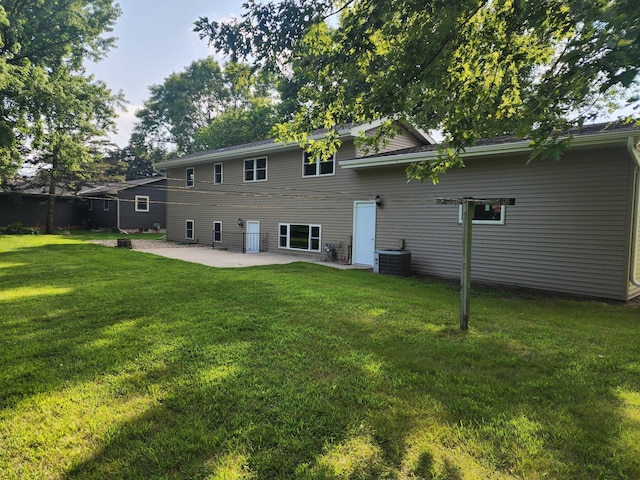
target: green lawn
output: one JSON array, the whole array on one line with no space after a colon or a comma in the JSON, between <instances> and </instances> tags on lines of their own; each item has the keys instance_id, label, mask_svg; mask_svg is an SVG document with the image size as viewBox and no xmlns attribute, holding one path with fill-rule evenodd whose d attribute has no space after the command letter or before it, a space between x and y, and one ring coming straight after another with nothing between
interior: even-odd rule
<instances>
[{"instance_id":1,"label":"green lawn","mask_svg":"<svg viewBox=\"0 0 640 480\"><path fill-rule=\"evenodd\" d=\"M0 236L0 479L381 479L640 479L640 307L554 299L496 291L473 291L469 332L458 330L458 290L448 285L302 263L242 269L215 269L138 252L91 245L74 236Z\"/></svg>"}]
</instances>

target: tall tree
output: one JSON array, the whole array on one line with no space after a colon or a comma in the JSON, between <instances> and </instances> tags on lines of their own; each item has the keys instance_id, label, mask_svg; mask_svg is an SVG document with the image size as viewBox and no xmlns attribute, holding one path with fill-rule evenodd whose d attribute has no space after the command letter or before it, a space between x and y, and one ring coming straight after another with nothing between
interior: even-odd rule
<instances>
[{"instance_id":1,"label":"tall tree","mask_svg":"<svg viewBox=\"0 0 640 480\"><path fill-rule=\"evenodd\" d=\"M153 163L147 158L137 155L134 148L130 145L120 149L115 149L106 153L98 165L101 171L101 176L94 175L92 180L102 182L129 180L158 176L160 174L153 169Z\"/></svg>"},{"instance_id":2,"label":"tall tree","mask_svg":"<svg viewBox=\"0 0 640 480\"><path fill-rule=\"evenodd\" d=\"M150 87L150 97L144 104L144 108L135 114L139 120L134 129L130 143L136 148L136 152L152 158L161 158L168 155L189 153L212 144L208 139L217 136L216 126L225 127L215 120L224 115L235 121L246 117L253 121L260 120L272 122L266 128L272 127L273 121L268 115L252 114L253 109L258 109L264 113L273 109L268 98L270 84L260 76L255 75L249 66L232 62L222 67L211 57L194 61L184 71L170 75L162 85L154 85ZM242 141L256 140L255 135L264 132L264 125L255 125L253 130L245 129L244 136L239 136Z\"/></svg>"},{"instance_id":3,"label":"tall tree","mask_svg":"<svg viewBox=\"0 0 640 480\"><path fill-rule=\"evenodd\" d=\"M83 75L82 64L84 59L98 60L104 56L116 39L102 35L111 30L121 10L113 0L4 0L0 6L0 116L0 178L5 178L16 172L28 152L30 144L44 132L47 113L53 111L42 101L53 97L49 94L57 89L50 83L61 65L71 73Z\"/></svg>"},{"instance_id":4,"label":"tall tree","mask_svg":"<svg viewBox=\"0 0 640 480\"><path fill-rule=\"evenodd\" d=\"M532 138L535 154L557 159L566 142L558 140L573 128L595 117L603 101L611 100L612 94L636 84L640 70L640 3L636 0L462 0L454 2L411 0L285 0L265 3L248 0L242 19L219 23L201 17L194 28L220 51L239 59L251 57L264 68L299 78L298 110L292 122L278 126L280 138L306 144L306 131L355 121L362 122L383 118L404 120L427 130L435 129L443 131L449 150L442 150L439 161L412 166L409 176L437 181L438 174L463 163L457 154L483 137L506 133ZM323 144L314 144L325 156L331 154L340 142L330 134ZM372 142L393 133L391 121Z\"/></svg>"},{"instance_id":5,"label":"tall tree","mask_svg":"<svg viewBox=\"0 0 640 480\"><path fill-rule=\"evenodd\" d=\"M45 177L49 190L46 233L53 233L55 198L58 189L79 188L82 183L90 179L93 173L92 165L101 159L102 136L114 125L115 107L119 97L114 97L104 83L71 72L64 64L52 71L49 77L49 89L45 92L41 92L41 114L40 125L42 130L32 142L32 160L43 173L40 178Z\"/></svg>"},{"instance_id":6,"label":"tall tree","mask_svg":"<svg viewBox=\"0 0 640 480\"><path fill-rule=\"evenodd\" d=\"M89 171L87 167L97 155L100 139L112 125L115 114L114 105L121 100L121 95L113 95L106 85L87 75L82 64L85 59L97 60L106 54L114 39L101 36L110 30L121 10L112 0L4 0L0 10L0 94L4 100L0 104L0 175L6 178L20 167L23 157L28 156L41 171L33 179L45 178L49 189L46 232L52 234L56 193L58 187L71 185L85 179Z\"/></svg>"}]
</instances>

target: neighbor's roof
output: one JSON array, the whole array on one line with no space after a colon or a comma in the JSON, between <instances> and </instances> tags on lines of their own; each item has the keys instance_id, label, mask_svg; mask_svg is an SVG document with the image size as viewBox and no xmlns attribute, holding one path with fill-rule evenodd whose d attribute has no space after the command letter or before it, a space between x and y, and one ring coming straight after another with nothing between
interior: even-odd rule
<instances>
[{"instance_id":1,"label":"neighbor's roof","mask_svg":"<svg viewBox=\"0 0 640 480\"><path fill-rule=\"evenodd\" d=\"M587 125L570 133L572 138L571 146L578 146L619 144L626 143L629 137L640 133L640 129L632 124L624 124L615 122ZM437 145L424 145L338 162L342 168L352 169L400 164L407 164L420 161L433 159L438 156ZM531 139L524 139L511 135L505 135L486 139L481 139L473 146L468 148L459 155L464 158L491 155L527 152L531 150Z\"/></svg>"},{"instance_id":2,"label":"neighbor's roof","mask_svg":"<svg viewBox=\"0 0 640 480\"><path fill-rule=\"evenodd\" d=\"M100 195L116 195L121 191L135 187L149 184L161 181L167 178L163 176L155 176L157 177L152 177L122 182L115 182L93 187L79 192L78 196L84 197Z\"/></svg>"},{"instance_id":3,"label":"neighbor's roof","mask_svg":"<svg viewBox=\"0 0 640 480\"><path fill-rule=\"evenodd\" d=\"M35 184L31 181L27 179L20 179L14 183L5 186L3 190L0 190L0 193L5 194L27 195L42 196L49 196L49 185L39 184ZM55 196L57 197L74 198L76 194L75 190L58 186L55 186Z\"/></svg>"},{"instance_id":4,"label":"neighbor's roof","mask_svg":"<svg viewBox=\"0 0 640 480\"><path fill-rule=\"evenodd\" d=\"M300 148L298 144L294 142L286 143L280 143L273 139L259 141L226 147L214 150L200 152L179 157L165 161L156 163L154 167L158 169L163 169L182 166L190 166L196 164L218 159L230 159L236 157L246 157L252 155L262 155L274 152L278 152L296 149ZM368 130L379 126L384 122L381 120L363 124L348 124L337 128L336 130L340 138L354 138ZM426 142L435 143L435 140L427 133L421 130L405 125L414 135ZM321 129L313 132L309 139L318 139L324 137L331 129Z\"/></svg>"}]
</instances>

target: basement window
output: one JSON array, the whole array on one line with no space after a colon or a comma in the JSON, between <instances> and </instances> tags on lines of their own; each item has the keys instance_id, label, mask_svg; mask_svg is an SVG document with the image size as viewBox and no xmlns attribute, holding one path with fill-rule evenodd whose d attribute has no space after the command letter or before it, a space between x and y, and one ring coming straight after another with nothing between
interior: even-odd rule
<instances>
[{"instance_id":1,"label":"basement window","mask_svg":"<svg viewBox=\"0 0 640 480\"><path fill-rule=\"evenodd\" d=\"M214 221L213 226L213 239L214 243L221 243L222 241L222 222L220 221Z\"/></svg>"},{"instance_id":2,"label":"basement window","mask_svg":"<svg viewBox=\"0 0 640 480\"><path fill-rule=\"evenodd\" d=\"M475 204L473 210L473 217L472 224L503 225L505 224L505 215L506 209L505 205ZM458 223L462 223L462 205L459 208L459 214Z\"/></svg>"},{"instance_id":3,"label":"basement window","mask_svg":"<svg viewBox=\"0 0 640 480\"><path fill-rule=\"evenodd\" d=\"M279 224L279 248L312 251L320 251L321 225L282 224Z\"/></svg>"},{"instance_id":4,"label":"basement window","mask_svg":"<svg viewBox=\"0 0 640 480\"><path fill-rule=\"evenodd\" d=\"M185 223L185 239L188 240L194 240L195 238L195 222L192 220L186 220Z\"/></svg>"}]
</instances>

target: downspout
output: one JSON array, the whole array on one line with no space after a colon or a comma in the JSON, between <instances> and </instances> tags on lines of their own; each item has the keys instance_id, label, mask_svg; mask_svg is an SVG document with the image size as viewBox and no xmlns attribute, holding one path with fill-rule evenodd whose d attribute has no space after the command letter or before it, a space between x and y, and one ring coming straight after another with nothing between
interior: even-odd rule
<instances>
[{"instance_id":1,"label":"downspout","mask_svg":"<svg viewBox=\"0 0 640 480\"><path fill-rule=\"evenodd\" d=\"M633 215L632 230L631 260L632 262L629 281L636 287L640 287L640 279L636 278L639 273L636 269L638 262L638 247L640 224L640 140L635 137L629 137L628 142L628 149L636 165L635 171L634 192L634 198L635 202Z\"/></svg>"},{"instance_id":2,"label":"downspout","mask_svg":"<svg viewBox=\"0 0 640 480\"><path fill-rule=\"evenodd\" d=\"M129 234L121 229L120 214L120 198L117 196L111 196L113 197L109 197L116 201L116 227L118 231L119 232L123 234L128 235Z\"/></svg>"}]
</instances>

